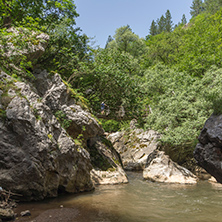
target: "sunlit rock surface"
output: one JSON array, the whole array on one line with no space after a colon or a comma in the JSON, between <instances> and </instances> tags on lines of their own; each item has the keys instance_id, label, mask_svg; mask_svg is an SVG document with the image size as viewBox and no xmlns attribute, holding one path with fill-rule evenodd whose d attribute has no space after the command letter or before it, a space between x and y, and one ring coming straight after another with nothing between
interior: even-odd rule
<instances>
[{"instance_id":1,"label":"sunlit rock surface","mask_svg":"<svg viewBox=\"0 0 222 222\"><path fill-rule=\"evenodd\" d=\"M143 175L144 179L150 180L156 182L172 183L185 184L193 184L197 183L197 177L188 170L185 168L180 166L176 163L171 160L163 151L159 151L157 150L152 153L149 156L147 160L147 164L145 170L144 168Z\"/></svg>"},{"instance_id":2,"label":"sunlit rock surface","mask_svg":"<svg viewBox=\"0 0 222 222\"><path fill-rule=\"evenodd\" d=\"M108 136L108 138L112 143L115 149L120 153L122 160L124 169L127 170L143 170L145 167L147 159L150 153L157 149L158 145L158 139L160 138L160 134L153 130L145 131L141 129L135 129L129 132L119 132L113 133Z\"/></svg>"}]
</instances>

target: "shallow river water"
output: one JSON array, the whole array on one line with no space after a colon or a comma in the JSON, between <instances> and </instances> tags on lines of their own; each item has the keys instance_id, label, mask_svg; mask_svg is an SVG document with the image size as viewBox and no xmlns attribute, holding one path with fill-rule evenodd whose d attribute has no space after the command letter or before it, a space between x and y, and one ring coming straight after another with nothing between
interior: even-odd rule
<instances>
[{"instance_id":1,"label":"shallow river water","mask_svg":"<svg viewBox=\"0 0 222 222\"><path fill-rule=\"evenodd\" d=\"M17 211L29 209L32 213L32 217L19 219L19 221L34 221L37 216L47 210L52 209L60 208L61 204L65 208L73 208L77 214L70 221L87 222L172 222L222 222L222 185L205 182L200 182L196 185L174 185L155 183L143 180L142 173L129 173L128 172L129 184L119 185L114 185L98 186L95 191L78 195L64 195L57 198L37 203L22 204L18 207ZM66 219L58 221L62 221L66 222Z\"/></svg>"}]
</instances>

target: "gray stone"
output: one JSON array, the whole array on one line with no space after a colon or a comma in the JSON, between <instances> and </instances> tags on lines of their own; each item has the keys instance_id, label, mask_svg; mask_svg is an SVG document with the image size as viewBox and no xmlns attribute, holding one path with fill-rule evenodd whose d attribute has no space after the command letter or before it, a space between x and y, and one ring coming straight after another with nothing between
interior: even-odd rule
<instances>
[{"instance_id":1,"label":"gray stone","mask_svg":"<svg viewBox=\"0 0 222 222\"><path fill-rule=\"evenodd\" d=\"M27 216L31 216L31 212L28 210L24 211L23 210L20 214L22 217Z\"/></svg>"},{"instance_id":2,"label":"gray stone","mask_svg":"<svg viewBox=\"0 0 222 222\"><path fill-rule=\"evenodd\" d=\"M222 129L222 115L212 115L206 122L203 129L202 130L199 137L199 142L196 147L194 153L194 157L197 161L198 165L199 165L203 168L210 174L214 177L215 177L218 182L222 183Z\"/></svg>"},{"instance_id":3,"label":"gray stone","mask_svg":"<svg viewBox=\"0 0 222 222\"><path fill-rule=\"evenodd\" d=\"M13 210L9 209L4 209L0 208L0 221L3 220L13 220L15 218L15 214L14 214Z\"/></svg>"},{"instance_id":4,"label":"gray stone","mask_svg":"<svg viewBox=\"0 0 222 222\"><path fill-rule=\"evenodd\" d=\"M101 137L104 133L102 126L93 118L88 109L77 102L79 98L76 95L61 78L58 73L50 77L46 71L35 68L33 74L36 78L31 82L27 82L16 81L0 69L0 81L7 85L10 80L10 90L6 87L0 90L0 107L6 114L0 120L0 183L2 188L9 190L18 195L23 200L41 200L47 197L56 197L59 191L63 191L73 193L92 190L95 182L92 178L92 173L99 183L118 183L127 181L126 175L122 168L120 157L116 151L111 147L107 148L101 141ZM21 35L22 33L36 38L38 44L32 45L31 42L27 42L27 48L23 49L18 48L8 41L8 51L2 56L9 57L13 56L18 63L23 55L27 56L27 60L33 60L38 58L45 50L49 37L45 34L39 34L28 30L11 28L8 37ZM92 151L96 151L108 165L98 167L95 163L95 157ZM106 174L109 182L103 182L106 180L97 180L101 172ZM17 64L8 64L23 75L24 71L15 66ZM58 111L63 117L59 116Z\"/></svg>"},{"instance_id":5,"label":"gray stone","mask_svg":"<svg viewBox=\"0 0 222 222\"><path fill-rule=\"evenodd\" d=\"M88 142L88 147L91 158L92 163L93 165L93 169L91 172L91 176L92 180L96 185L113 184L128 183L128 180L126 174L123 169L121 160L120 156L113 147L110 141L109 141L103 137L98 137L96 138L90 139Z\"/></svg>"},{"instance_id":6,"label":"gray stone","mask_svg":"<svg viewBox=\"0 0 222 222\"><path fill-rule=\"evenodd\" d=\"M2 187L22 195L24 200L39 200L48 197L53 197L57 195L59 190L70 192L76 192L85 191L93 189L93 184L91 180L90 173L92 167L89 154L87 151L78 145L76 145L74 141L61 126L48 105L47 100L41 99L36 89L32 86L19 81L14 83L19 90L19 95L14 96L8 105L6 110L7 120L4 124L0 124L0 148L0 183ZM95 120L90 122L90 132L85 134L85 139L87 142L88 137L97 133L103 133L102 129ZM57 107L61 108L63 101L58 99L61 92L58 88L58 91L54 90L52 99L54 104L58 103ZM78 119L78 125L81 126L85 120ZM93 127L93 121L95 124L95 133L92 135ZM91 119L91 114L84 111L89 117ZM81 106L77 108L81 111ZM89 129L86 126L86 131Z\"/></svg>"},{"instance_id":7,"label":"gray stone","mask_svg":"<svg viewBox=\"0 0 222 222\"><path fill-rule=\"evenodd\" d=\"M83 110L80 105L77 105L74 99L58 74L56 75L50 78L46 79L41 88L35 87L35 84L31 84L18 81L14 82L15 90L10 92L12 95L11 100L6 109L6 121L0 120L0 155L0 183L2 187L15 193L23 195L20 199L27 200L40 200L46 197L53 197L57 196L59 190L73 193L78 192L92 190L95 184L107 184L124 183L128 181L125 172L123 171L120 158L115 150L111 147L107 148L107 146L101 142L100 136L104 134L103 129L87 110ZM109 167L101 165L100 168L91 164L95 163L94 158L91 154L94 149L103 156L101 157L109 163ZM62 127L62 123L56 116L56 111L61 111L66 117L70 124L66 130ZM48 77L44 70L42 75L40 70L37 75ZM9 76L3 74L4 78Z\"/></svg>"},{"instance_id":8,"label":"gray stone","mask_svg":"<svg viewBox=\"0 0 222 222\"><path fill-rule=\"evenodd\" d=\"M108 136L108 138L112 143L115 149L120 153L122 160L124 169L127 170L140 170L142 171L145 167L148 155L158 148L158 139L160 138L160 134L152 130L146 131L141 130L143 129L134 129L133 131L127 132L119 132L113 133Z\"/></svg>"},{"instance_id":9,"label":"gray stone","mask_svg":"<svg viewBox=\"0 0 222 222\"><path fill-rule=\"evenodd\" d=\"M22 55L24 55L28 58L27 59L32 61L38 59L45 51L45 49L49 40L49 36L47 34L43 33L37 33L33 31L30 31L24 28L15 28L13 27L9 29L6 31L10 34L7 37L7 47L6 45L7 50L8 51L3 54L4 57L10 57L14 56L17 60L16 62L18 63L22 58L21 54ZM36 39L36 43L38 44L32 44L31 41L26 43L28 44L26 46L22 49L17 46L10 41L10 39L13 37L14 38L18 36L19 36L23 35L21 34L28 35L31 40L31 37ZM2 48L1 44L0 47L1 48Z\"/></svg>"},{"instance_id":10,"label":"gray stone","mask_svg":"<svg viewBox=\"0 0 222 222\"><path fill-rule=\"evenodd\" d=\"M193 174L190 171L174 162L162 151L155 150L154 152L150 154L147 160L147 164L145 170L144 168L143 175L144 179L150 180L156 182L172 183L185 184L193 184L197 183L197 177Z\"/></svg>"}]
</instances>

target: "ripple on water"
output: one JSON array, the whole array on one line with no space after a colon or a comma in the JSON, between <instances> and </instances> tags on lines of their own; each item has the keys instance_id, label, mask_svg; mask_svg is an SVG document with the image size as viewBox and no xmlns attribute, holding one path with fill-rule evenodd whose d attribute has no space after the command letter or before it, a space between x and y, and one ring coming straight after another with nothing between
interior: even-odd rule
<instances>
[{"instance_id":1,"label":"ripple on water","mask_svg":"<svg viewBox=\"0 0 222 222\"><path fill-rule=\"evenodd\" d=\"M207 182L201 182L196 185L179 185L155 183L143 180L142 173L133 173L128 173L129 179L129 184L109 186L98 186L94 192L86 193L79 195L67 195L48 201L47 204L43 203L39 203L34 205L23 205L23 209L30 209L32 213L36 216L35 211L39 214L45 211L44 210L57 207L61 205L68 208L72 208L79 211L77 217L69 221L88 222L210 222L221 222L222 214L221 208L222 202L222 186L215 186Z\"/></svg>"}]
</instances>

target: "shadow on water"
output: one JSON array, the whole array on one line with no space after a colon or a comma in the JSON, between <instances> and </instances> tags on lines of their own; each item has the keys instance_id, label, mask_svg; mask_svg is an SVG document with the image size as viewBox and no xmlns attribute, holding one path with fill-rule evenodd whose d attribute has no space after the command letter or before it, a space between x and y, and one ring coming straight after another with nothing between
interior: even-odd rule
<instances>
[{"instance_id":1,"label":"shadow on water","mask_svg":"<svg viewBox=\"0 0 222 222\"><path fill-rule=\"evenodd\" d=\"M18 207L17 212L29 209L32 214L32 218L19 218L17 221L49 222L58 221L70 222L74 221L83 222L162 222L206 222L221 222L222 214L221 208L222 202L222 185L205 182L200 182L195 185L178 185L155 183L143 180L142 173L128 172L129 184L98 186L94 192L85 193L77 195L63 195L57 198L37 203L22 204Z\"/></svg>"}]
</instances>

